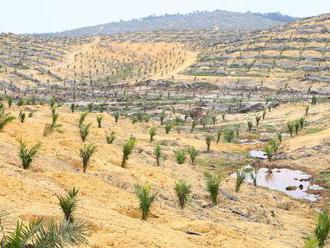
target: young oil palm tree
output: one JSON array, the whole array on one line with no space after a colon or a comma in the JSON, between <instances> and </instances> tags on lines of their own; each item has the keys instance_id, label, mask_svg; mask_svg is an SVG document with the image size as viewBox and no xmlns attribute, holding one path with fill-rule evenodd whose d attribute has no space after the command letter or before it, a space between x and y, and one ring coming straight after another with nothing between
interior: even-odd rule
<instances>
[{"instance_id":1,"label":"young oil palm tree","mask_svg":"<svg viewBox=\"0 0 330 248\"><path fill-rule=\"evenodd\" d=\"M189 155L191 160L191 164L194 165L195 165L195 161L198 154L198 151L194 148L196 147L192 146L188 148L188 153Z\"/></svg>"},{"instance_id":2,"label":"young oil palm tree","mask_svg":"<svg viewBox=\"0 0 330 248\"><path fill-rule=\"evenodd\" d=\"M94 144L85 144L83 148L80 149L80 157L82 158L83 172L85 173L87 169L91 156L96 152L97 148Z\"/></svg>"},{"instance_id":3,"label":"young oil palm tree","mask_svg":"<svg viewBox=\"0 0 330 248\"><path fill-rule=\"evenodd\" d=\"M191 126L191 132L192 134L197 124L196 120L193 120Z\"/></svg>"},{"instance_id":4,"label":"young oil palm tree","mask_svg":"<svg viewBox=\"0 0 330 248\"><path fill-rule=\"evenodd\" d=\"M78 127L79 125L79 128L83 125L86 118L88 114L88 112L83 112L85 113L81 113L79 120Z\"/></svg>"},{"instance_id":5,"label":"young oil palm tree","mask_svg":"<svg viewBox=\"0 0 330 248\"><path fill-rule=\"evenodd\" d=\"M181 180L181 181L175 183L175 191L178 198L181 209L185 209L184 208L189 199L189 196L191 192L191 185L190 185L185 182Z\"/></svg>"},{"instance_id":6,"label":"young oil palm tree","mask_svg":"<svg viewBox=\"0 0 330 248\"><path fill-rule=\"evenodd\" d=\"M70 106L71 112L74 113L75 111L75 103L72 103Z\"/></svg>"},{"instance_id":7,"label":"young oil palm tree","mask_svg":"<svg viewBox=\"0 0 330 248\"><path fill-rule=\"evenodd\" d=\"M322 248L324 247L329 234L330 228L330 220L329 216L327 212L321 212L319 215L318 219L318 223L316 228L315 231L315 235L319 243L319 247Z\"/></svg>"},{"instance_id":8,"label":"young oil palm tree","mask_svg":"<svg viewBox=\"0 0 330 248\"><path fill-rule=\"evenodd\" d=\"M165 115L165 111L162 111L160 115L160 124L163 125L164 123Z\"/></svg>"},{"instance_id":9,"label":"young oil palm tree","mask_svg":"<svg viewBox=\"0 0 330 248\"><path fill-rule=\"evenodd\" d=\"M169 134L170 130L171 132L172 127L172 123L171 122L167 122L165 126L165 130L166 134Z\"/></svg>"},{"instance_id":10,"label":"young oil palm tree","mask_svg":"<svg viewBox=\"0 0 330 248\"><path fill-rule=\"evenodd\" d=\"M16 119L15 117L10 115L11 114L5 113L2 111L0 111L0 131L2 131L6 125L10 123L11 122Z\"/></svg>"},{"instance_id":11,"label":"young oil palm tree","mask_svg":"<svg viewBox=\"0 0 330 248\"><path fill-rule=\"evenodd\" d=\"M219 128L219 130L217 130L217 141L216 141L218 145L221 139L222 132Z\"/></svg>"},{"instance_id":12,"label":"young oil palm tree","mask_svg":"<svg viewBox=\"0 0 330 248\"><path fill-rule=\"evenodd\" d=\"M258 128L261 118L261 116L258 115L254 118L256 118L256 125Z\"/></svg>"},{"instance_id":13,"label":"young oil palm tree","mask_svg":"<svg viewBox=\"0 0 330 248\"><path fill-rule=\"evenodd\" d=\"M267 156L268 160L271 161L273 154L274 151L271 145L269 144L267 144L264 148L263 150Z\"/></svg>"},{"instance_id":14,"label":"young oil palm tree","mask_svg":"<svg viewBox=\"0 0 330 248\"><path fill-rule=\"evenodd\" d=\"M207 150L205 151L210 152L211 140L212 142L213 138L211 135L207 135L205 141L206 139Z\"/></svg>"},{"instance_id":15,"label":"young oil palm tree","mask_svg":"<svg viewBox=\"0 0 330 248\"><path fill-rule=\"evenodd\" d=\"M11 108L13 102L13 98L9 96L8 95L7 100L8 108Z\"/></svg>"},{"instance_id":16,"label":"young oil palm tree","mask_svg":"<svg viewBox=\"0 0 330 248\"><path fill-rule=\"evenodd\" d=\"M154 154L156 158L157 166L160 166L161 150L161 146L159 145L157 145L154 150Z\"/></svg>"},{"instance_id":17,"label":"young oil palm tree","mask_svg":"<svg viewBox=\"0 0 330 248\"><path fill-rule=\"evenodd\" d=\"M18 117L21 123L24 123L26 115L26 114L21 111L20 112Z\"/></svg>"},{"instance_id":18,"label":"young oil palm tree","mask_svg":"<svg viewBox=\"0 0 330 248\"><path fill-rule=\"evenodd\" d=\"M68 191L67 195L63 196L57 196L57 199L58 197L60 207L64 215L64 219L68 222L73 223L74 221L74 214L76 210L77 206L77 202L78 200L77 198L78 190L74 187Z\"/></svg>"},{"instance_id":19,"label":"young oil palm tree","mask_svg":"<svg viewBox=\"0 0 330 248\"><path fill-rule=\"evenodd\" d=\"M246 176L244 168L240 168L242 169L237 170L236 175L236 187L235 191L238 192L239 192L241 186L244 181Z\"/></svg>"},{"instance_id":20,"label":"young oil palm tree","mask_svg":"<svg viewBox=\"0 0 330 248\"><path fill-rule=\"evenodd\" d=\"M155 199L156 194L152 194L151 191L151 185L139 186L141 185L136 185L135 188L135 195L137 196L139 203L139 207L142 213L142 220L147 220L148 216L149 218L150 210L151 206Z\"/></svg>"},{"instance_id":21,"label":"young oil palm tree","mask_svg":"<svg viewBox=\"0 0 330 248\"><path fill-rule=\"evenodd\" d=\"M87 106L89 113L91 113L93 109L93 103L88 103Z\"/></svg>"},{"instance_id":22,"label":"young oil palm tree","mask_svg":"<svg viewBox=\"0 0 330 248\"><path fill-rule=\"evenodd\" d=\"M248 127L248 131L251 132L253 127L253 125L252 121L248 121L247 123Z\"/></svg>"},{"instance_id":23,"label":"young oil palm tree","mask_svg":"<svg viewBox=\"0 0 330 248\"><path fill-rule=\"evenodd\" d=\"M90 128L91 124L90 122L89 124L80 126L80 136L83 142L85 142L86 139L89 133Z\"/></svg>"},{"instance_id":24,"label":"young oil palm tree","mask_svg":"<svg viewBox=\"0 0 330 248\"><path fill-rule=\"evenodd\" d=\"M221 179L219 175L215 174L206 173L205 175L206 183L206 187L208 192L209 192L211 200L213 205L217 205L218 201L217 197L218 197L219 190Z\"/></svg>"},{"instance_id":25,"label":"young oil palm tree","mask_svg":"<svg viewBox=\"0 0 330 248\"><path fill-rule=\"evenodd\" d=\"M20 157L23 168L24 169L28 169L31 165L33 161L33 159L36 155L41 146L41 144L40 142L31 147L33 148L28 149L26 144L21 138L19 141L20 148L19 146L19 157Z\"/></svg>"},{"instance_id":26,"label":"young oil palm tree","mask_svg":"<svg viewBox=\"0 0 330 248\"><path fill-rule=\"evenodd\" d=\"M113 116L115 119L115 123L119 123L118 122L120 116L119 112L115 112L113 115Z\"/></svg>"},{"instance_id":27,"label":"young oil palm tree","mask_svg":"<svg viewBox=\"0 0 330 248\"><path fill-rule=\"evenodd\" d=\"M156 134L157 129L154 127L153 127L149 129L150 141L151 142L153 142L154 138L154 137Z\"/></svg>"},{"instance_id":28,"label":"young oil palm tree","mask_svg":"<svg viewBox=\"0 0 330 248\"><path fill-rule=\"evenodd\" d=\"M106 134L106 140L108 144L113 144L114 141L116 137L115 134L116 133L112 131L112 132Z\"/></svg>"},{"instance_id":29,"label":"young oil palm tree","mask_svg":"<svg viewBox=\"0 0 330 248\"><path fill-rule=\"evenodd\" d=\"M290 122L287 122L287 125L290 135L291 138L293 136L294 124L292 121L288 121Z\"/></svg>"},{"instance_id":30,"label":"young oil palm tree","mask_svg":"<svg viewBox=\"0 0 330 248\"><path fill-rule=\"evenodd\" d=\"M123 149L123 156L122 160L121 167L124 168L126 167L126 163L129 157L129 156L132 152L134 148L136 143L136 139L134 137L130 137L128 141L124 144Z\"/></svg>"},{"instance_id":31,"label":"young oil palm tree","mask_svg":"<svg viewBox=\"0 0 330 248\"><path fill-rule=\"evenodd\" d=\"M97 118L98 128L102 128L102 121L104 117L102 116L104 115L98 115Z\"/></svg>"},{"instance_id":32,"label":"young oil palm tree","mask_svg":"<svg viewBox=\"0 0 330 248\"><path fill-rule=\"evenodd\" d=\"M186 159L186 155L184 150L177 150L179 151L175 151L175 155L176 161L178 164L182 164L184 163Z\"/></svg>"}]
</instances>

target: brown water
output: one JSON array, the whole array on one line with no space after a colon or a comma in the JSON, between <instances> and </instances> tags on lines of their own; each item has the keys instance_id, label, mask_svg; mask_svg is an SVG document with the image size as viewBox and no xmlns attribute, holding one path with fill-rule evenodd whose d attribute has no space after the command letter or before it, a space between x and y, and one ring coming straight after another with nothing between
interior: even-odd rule
<instances>
[{"instance_id":1,"label":"brown water","mask_svg":"<svg viewBox=\"0 0 330 248\"><path fill-rule=\"evenodd\" d=\"M317 185L313 185L311 182L311 176L303 172L298 170L284 169L276 169L260 168L257 173L257 185L271 189L280 191L294 198L301 199L305 199L310 201L314 201L319 200L320 196L316 194L310 193L310 191L315 190L319 190L324 189ZM246 173L246 177L245 181L248 183L253 183L250 173ZM291 187L294 188L288 191L287 187ZM236 173L232 175L236 177Z\"/></svg>"}]
</instances>

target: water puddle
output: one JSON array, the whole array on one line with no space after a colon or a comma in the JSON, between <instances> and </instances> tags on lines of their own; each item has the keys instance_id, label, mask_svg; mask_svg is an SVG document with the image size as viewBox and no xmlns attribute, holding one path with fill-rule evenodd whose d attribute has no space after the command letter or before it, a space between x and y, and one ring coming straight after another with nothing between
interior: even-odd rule
<instances>
[{"instance_id":1,"label":"water puddle","mask_svg":"<svg viewBox=\"0 0 330 248\"><path fill-rule=\"evenodd\" d=\"M250 157L254 158L263 159L267 159L266 153L262 151L253 150L249 151L249 153Z\"/></svg>"},{"instance_id":2,"label":"water puddle","mask_svg":"<svg viewBox=\"0 0 330 248\"><path fill-rule=\"evenodd\" d=\"M320 199L320 196L316 194L310 193L310 191L315 190L322 190L323 188L317 185L312 184L310 180L311 176L301 171L281 168L282 169L276 169L260 168L257 172L257 185L282 192L294 198L307 200L312 201L316 201ZM247 172L245 182L249 183L253 183L252 179L249 172ZM247 171L251 170L251 167L246 167ZM232 175L236 177L236 172Z\"/></svg>"}]
</instances>

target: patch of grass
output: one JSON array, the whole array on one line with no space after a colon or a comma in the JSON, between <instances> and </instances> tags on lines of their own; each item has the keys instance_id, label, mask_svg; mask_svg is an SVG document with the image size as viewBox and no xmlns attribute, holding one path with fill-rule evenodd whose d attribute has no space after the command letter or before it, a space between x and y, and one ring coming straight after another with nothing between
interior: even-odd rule
<instances>
[{"instance_id":1,"label":"patch of grass","mask_svg":"<svg viewBox=\"0 0 330 248\"><path fill-rule=\"evenodd\" d=\"M309 128L305 129L306 134L313 134L319 132L323 130L324 129L319 127L315 127L313 128Z\"/></svg>"}]
</instances>

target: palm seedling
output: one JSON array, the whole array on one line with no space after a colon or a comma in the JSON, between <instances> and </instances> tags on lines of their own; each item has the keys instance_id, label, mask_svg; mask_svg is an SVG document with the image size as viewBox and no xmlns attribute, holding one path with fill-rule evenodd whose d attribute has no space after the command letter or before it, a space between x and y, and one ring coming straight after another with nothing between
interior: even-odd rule
<instances>
[{"instance_id":1,"label":"palm seedling","mask_svg":"<svg viewBox=\"0 0 330 248\"><path fill-rule=\"evenodd\" d=\"M84 174L86 172L91 156L96 152L96 148L98 148L93 144L85 144L83 148L80 149L80 156L82 160L83 170Z\"/></svg>"},{"instance_id":2,"label":"palm seedling","mask_svg":"<svg viewBox=\"0 0 330 248\"><path fill-rule=\"evenodd\" d=\"M13 98L9 96L7 98L7 103L9 108L11 108L13 102Z\"/></svg>"},{"instance_id":3,"label":"palm seedling","mask_svg":"<svg viewBox=\"0 0 330 248\"><path fill-rule=\"evenodd\" d=\"M120 116L119 112L115 112L113 115L113 116L115 119L115 123L118 123L119 117Z\"/></svg>"},{"instance_id":4,"label":"palm seedling","mask_svg":"<svg viewBox=\"0 0 330 248\"><path fill-rule=\"evenodd\" d=\"M299 131L300 127L300 123L297 119L294 123L295 133L297 135Z\"/></svg>"},{"instance_id":5,"label":"palm seedling","mask_svg":"<svg viewBox=\"0 0 330 248\"><path fill-rule=\"evenodd\" d=\"M288 131L289 129L290 137L294 136L293 135L294 126L293 121L292 123L291 121L287 123Z\"/></svg>"},{"instance_id":6,"label":"palm seedling","mask_svg":"<svg viewBox=\"0 0 330 248\"><path fill-rule=\"evenodd\" d=\"M159 145L157 145L154 150L154 154L156 158L157 166L160 166L161 150L161 146Z\"/></svg>"},{"instance_id":7,"label":"palm seedling","mask_svg":"<svg viewBox=\"0 0 330 248\"><path fill-rule=\"evenodd\" d=\"M311 236L307 238L304 245L304 248L319 248L319 243L317 239L318 238L316 238L312 236Z\"/></svg>"},{"instance_id":8,"label":"palm seedling","mask_svg":"<svg viewBox=\"0 0 330 248\"><path fill-rule=\"evenodd\" d=\"M123 156L122 160L121 167L124 168L126 167L126 163L130 154L131 154L134 148L136 143L136 139L134 137L130 137L128 141L124 144L123 149Z\"/></svg>"},{"instance_id":9,"label":"palm seedling","mask_svg":"<svg viewBox=\"0 0 330 248\"><path fill-rule=\"evenodd\" d=\"M219 129L217 132L217 138L216 142L218 145L221 139L222 131Z\"/></svg>"},{"instance_id":10,"label":"palm seedling","mask_svg":"<svg viewBox=\"0 0 330 248\"><path fill-rule=\"evenodd\" d=\"M225 117L226 115L227 114L223 113L221 115L223 122L225 121Z\"/></svg>"},{"instance_id":11,"label":"palm seedling","mask_svg":"<svg viewBox=\"0 0 330 248\"><path fill-rule=\"evenodd\" d=\"M264 120L267 112L265 108L262 114L262 119Z\"/></svg>"},{"instance_id":12,"label":"palm seedling","mask_svg":"<svg viewBox=\"0 0 330 248\"><path fill-rule=\"evenodd\" d=\"M192 134L194 130L197 124L198 123L194 120L193 119L191 126L191 132Z\"/></svg>"},{"instance_id":13,"label":"palm seedling","mask_svg":"<svg viewBox=\"0 0 330 248\"><path fill-rule=\"evenodd\" d=\"M169 134L170 130L171 132L172 127L172 123L171 122L167 122L165 126L165 130L166 134Z\"/></svg>"},{"instance_id":14,"label":"palm seedling","mask_svg":"<svg viewBox=\"0 0 330 248\"><path fill-rule=\"evenodd\" d=\"M208 192L209 192L211 200L213 205L217 205L218 201L219 186L220 186L221 179L219 175L206 173L205 175L206 183L206 187Z\"/></svg>"},{"instance_id":15,"label":"palm seedling","mask_svg":"<svg viewBox=\"0 0 330 248\"><path fill-rule=\"evenodd\" d=\"M256 125L258 128L261 118L261 116L258 115L254 118L256 118Z\"/></svg>"},{"instance_id":16,"label":"palm seedling","mask_svg":"<svg viewBox=\"0 0 330 248\"><path fill-rule=\"evenodd\" d=\"M237 170L236 175L236 186L235 191L238 192L239 192L241 186L244 181L246 176L244 168L240 168L242 169Z\"/></svg>"},{"instance_id":17,"label":"palm seedling","mask_svg":"<svg viewBox=\"0 0 330 248\"><path fill-rule=\"evenodd\" d=\"M277 133L277 138L280 143L282 142L283 136L282 138L282 133L280 132Z\"/></svg>"},{"instance_id":18,"label":"palm seedling","mask_svg":"<svg viewBox=\"0 0 330 248\"><path fill-rule=\"evenodd\" d=\"M248 131L251 132L253 127L253 125L252 121L248 121L247 123L248 127Z\"/></svg>"},{"instance_id":19,"label":"palm seedling","mask_svg":"<svg viewBox=\"0 0 330 248\"><path fill-rule=\"evenodd\" d=\"M32 221L27 225L18 221L15 228L12 232L5 233L3 238L1 244L3 248L16 248L27 247L31 248L60 247L70 247L78 245L87 244L86 236L88 236L89 229L90 229L88 225L84 223L71 223L66 221L62 221L59 223L54 220L48 221L42 219L38 219Z\"/></svg>"},{"instance_id":20,"label":"palm seedling","mask_svg":"<svg viewBox=\"0 0 330 248\"><path fill-rule=\"evenodd\" d=\"M137 196L139 203L139 207L142 213L142 220L146 220L149 216L150 212L150 208L155 199L156 194L152 194L151 191L151 185L147 185L143 186L138 185L136 186L135 187L135 195Z\"/></svg>"},{"instance_id":21,"label":"palm seedling","mask_svg":"<svg viewBox=\"0 0 330 248\"><path fill-rule=\"evenodd\" d=\"M194 165L195 165L195 161L198 154L198 152L195 148L195 147L192 146L188 148L188 153L190 157L191 161L191 164Z\"/></svg>"},{"instance_id":22,"label":"palm seedling","mask_svg":"<svg viewBox=\"0 0 330 248\"><path fill-rule=\"evenodd\" d=\"M154 138L155 134L156 136L156 130L158 130L154 127L153 127L149 129L150 141L151 142L153 142Z\"/></svg>"},{"instance_id":23,"label":"palm seedling","mask_svg":"<svg viewBox=\"0 0 330 248\"><path fill-rule=\"evenodd\" d=\"M176 162L181 165L182 164L185 162L186 158L186 154L184 150L177 150L179 151L175 151L175 154Z\"/></svg>"},{"instance_id":24,"label":"palm seedling","mask_svg":"<svg viewBox=\"0 0 330 248\"><path fill-rule=\"evenodd\" d=\"M224 134L224 140L229 143L231 143L233 141L235 137L235 133L233 129L225 129Z\"/></svg>"},{"instance_id":25,"label":"palm seedling","mask_svg":"<svg viewBox=\"0 0 330 248\"><path fill-rule=\"evenodd\" d=\"M98 128L101 128L102 126L102 121L104 117L102 115L98 115L97 118Z\"/></svg>"},{"instance_id":26,"label":"palm seedling","mask_svg":"<svg viewBox=\"0 0 330 248\"><path fill-rule=\"evenodd\" d=\"M160 122L162 126L164 123L165 115L165 111L163 111L162 113L161 111L160 118Z\"/></svg>"},{"instance_id":27,"label":"palm seedling","mask_svg":"<svg viewBox=\"0 0 330 248\"><path fill-rule=\"evenodd\" d=\"M90 112L91 113L93 109L93 103L88 103L87 108L89 113Z\"/></svg>"},{"instance_id":28,"label":"palm seedling","mask_svg":"<svg viewBox=\"0 0 330 248\"><path fill-rule=\"evenodd\" d=\"M63 196L57 196L57 199L58 197L60 207L64 215L64 219L68 222L73 223L74 221L74 212L76 211L77 205L77 197L78 191L75 187L68 191L67 195Z\"/></svg>"},{"instance_id":29,"label":"palm seedling","mask_svg":"<svg viewBox=\"0 0 330 248\"><path fill-rule=\"evenodd\" d=\"M308 116L309 110L309 106L308 104L305 108L305 116Z\"/></svg>"},{"instance_id":30,"label":"palm seedling","mask_svg":"<svg viewBox=\"0 0 330 248\"><path fill-rule=\"evenodd\" d=\"M317 102L317 97L315 96L313 96L311 102L312 105L315 105Z\"/></svg>"},{"instance_id":31,"label":"palm seedling","mask_svg":"<svg viewBox=\"0 0 330 248\"><path fill-rule=\"evenodd\" d=\"M20 110L19 116L18 116L21 123L24 123L26 115L26 114L21 111Z\"/></svg>"},{"instance_id":32,"label":"palm seedling","mask_svg":"<svg viewBox=\"0 0 330 248\"><path fill-rule=\"evenodd\" d=\"M71 112L74 113L75 111L75 104L73 102L70 106Z\"/></svg>"},{"instance_id":33,"label":"palm seedling","mask_svg":"<svg viewBox=\"0 0 330 248\"><path fill-rule=\"evenodd\" d=\"M256 169L252 169L250 172L250 176L253 182L253 184L256 188L257 184L257 170Z\"/></svg>"},{"instance_id":34,"label":"palm seedling","mask_svg":"<svg viewBox=\"0 0 330 248\"><path fill-rule=\"evenodd\" d=\"M107 133L106 136L106 142L109 144L113 144L114 141L116 137L115 134L115 132L109 132L111 133Z\"/></svg>"},{"instance_id":35,"label":"palm seedling","mask_svg":"<svg viewBox=\"0 0 330 248\"><path fill-rule=\"evenodd\" d=\"M206 138L207 152L210 152L211 141L213 140L213 137L209 135L207 135Z\"/></svg>"},{"instance_id":36,"label":"palm seedling","mask_svg":"<svg viewBox=\"0 0 330 248\"><path fill-rule=\"evenodd\" d=\"M299 125L301 129L303 129L305 124L305 120L302 116L299 120Z\"/></svg>"},{"instance_id":37,"label":"palm seedling","mask_svg":"<svg viewBox=\"0 0 330 248\"><path fill-rule=\"evenodd\" d=\"M81 113L79 120L79 125L78 123L79 128L83 125L86 118L88 114L87 112L83 112L85 113Z\"/></svg>"},{"instance_id":38,"label":"palm seedling","mask_svg":"<svg viewBox=\"0 0 330 248\"><path fill-rule=\"evenodd\" d=\"M80 136L83 142L85 142L86 139L89 133L90 128L91 124L92 123L90 123L86 125L82 125L80 128Z\"/></svg>"},{"instance_id":39,"label":"palm seedling","mask_svg":"<svg viewBox=\"0 0 330 248\"><path fill-rule=\"evenodd\" d=\"M276 155L277 153L279 148L280 142L275 138L273 138L269 140L269 144L271 147L271 148Z\"/></svg>"},{"instance_id":40,"label":"palm seedling","mask_svg":"<svg viewBox=\"0 0 330 248\"><path fill-rule=\"evenodd\" d=\"M267 156L268 160L271 161L273 154L273 147L269 144L267 144L264 148L264 150L263 150Z\"/></svg>"},{"instance_id":41,"label":"palm seedling","mask_svg":"<svg viewBox=\"0 0 330 248\"><path fill-rule=\"evenodd\" d=\"M330 228L330 220L329 216L327 212L323 212L319 214L317 227L316 227L315 231L315 235L318 241L319 245L320 248L323 248L325 245L327 238L329 234Z\"/></svg>"},{"instance_id":42,"label":"palm seedling","mask_svg":"<svg viewBox=\"0 0 330 248\"><path fill-rule=\"evenodd\" d=\"M5 126L14 120L15 120L15 117L10 115L11 114L5 113L2 111L0 111L0 131L2 131Z\"/></svg>"},{"instance_id":43,"label":"palm seedling","mask_svg":"<svg viewBox=\"0 0 330 248\"><path fill-rule=\"evenodd\" d=\"M178 198L181 209L185 209L184 208L189 199L189 196L191 192L191 185L190 185L183 181L180 181L175 183L175 191Z\"/></svg>"},{"instance_id":44,"label":"palm seedling","mask_svg":"<svg viewBox=\"0 0 330 248\"><path fill-rule=\"evenodd\" d=\"M28 169L31 165L33 161L33 159L37 153L41 146L41 144L40 142L36 144L29 149L28 149L26 144L21 138L19 141L20 148L19 146L19 157L20 157L23 168L24 169Z\"/></svg>"}]
</instances>

